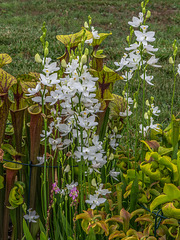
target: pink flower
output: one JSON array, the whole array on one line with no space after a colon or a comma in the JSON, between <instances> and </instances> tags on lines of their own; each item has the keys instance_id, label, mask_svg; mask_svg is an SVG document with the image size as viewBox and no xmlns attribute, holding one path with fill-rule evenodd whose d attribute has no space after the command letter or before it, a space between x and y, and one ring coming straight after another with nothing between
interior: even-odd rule
<instances>
[{"instance_id":1,"label":"pink flower","mask_svg":"<svg viewBox=\"0 0 180 240\"><path fill-rule=\"evenodd\" d=\"M75 201L76 201L77 198L79 193L78 189L75 187L73 187L70 191L69 197L70 196L74 202Z\"/></svg>"},{"instance_id":2,"label":"pink flower","mask_svg":"<svg viewBox=\"0 0 180 240\"><path fill-rule=\"evenodd\" d=\"M60 193L60 190L58 186L57 187L57 182L54 182L52 185L52 190L56 193L54 194Z\"/></svg>"}]
</instances>

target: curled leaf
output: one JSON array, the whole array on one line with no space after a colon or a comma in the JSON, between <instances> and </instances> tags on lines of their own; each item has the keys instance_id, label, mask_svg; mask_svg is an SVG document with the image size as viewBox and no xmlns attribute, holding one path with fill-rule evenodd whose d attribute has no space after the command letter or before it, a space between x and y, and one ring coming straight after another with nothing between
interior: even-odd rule
<instances>
[{"instance_id":1,"label":"curled leaf","mask_svg":"<svg viewBox=\"0 0 180 240\"><path fill-rule=\"evenodd\" d=\"M4 93L8 93L8 91L13 84L14 86L15 82L16 84L17 82L16 78L11 75L2 69L0 69L0 95Z\"/></svg>"},{"instance_id":2,"label":"curled leaf","mask_svg":"<svg viewBox=\"0 0 180 240\"><path fill-rule=\"evenodd\" d=\"M4 67L3 66L12 62L12 59L8 54L4 53L2 54L0 54L0 68Z\"/></svg>"},{"instance_id":3,"label":"curled leaf","mask_svg":"<svg viewBox=\"0 0 180 240\"><path fill-rule=\"evenodd\" d=\"M23 203L24 199L23 197L25 185L23 182L16 182L15 185L16 186L12 188L9 195L9 204L10 202L11 206L7 208L14 209L16 208Z\"/></svg>"}]
</instances>

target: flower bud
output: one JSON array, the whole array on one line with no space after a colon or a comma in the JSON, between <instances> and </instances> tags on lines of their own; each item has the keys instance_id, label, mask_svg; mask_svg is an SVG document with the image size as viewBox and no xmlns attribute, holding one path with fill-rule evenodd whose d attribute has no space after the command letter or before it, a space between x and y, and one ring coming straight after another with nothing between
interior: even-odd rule
<instances>
[{"instance_id":1,"label":"flower bud","mask_svg":"<svg viewBox=\"0 0 180 240\"><path fill-rule=\"evenodd\" d=\"M45 47L47 47L48 49L49 43L47 40L45 43Z\"/></svg>"},{"instance_id":2,"label":"flower bud","mask_svg":"<svg viewBox=\"0 0 180 240\"><path fill-rule=\"evenodd\" d=\"M117 133L118 131L117 127L115 126L114 128L114 132Z\"/></svg>"},{"instance_id":3,"label":"flower bud","mask_svg":"<svg viewBox=\"0 0 180 240\"><path fill-rule=\"evenodd\" d=\"M95 187L97 186L96 181L96 179L94 177L91 182L91 185Z\"/></svg>"},{"instance_id":4,"label":"flower bud","mask_svg":"<svg viewBox=\"0 0 180 240\"><path fill-rule=\"evenodd\" d=\"M89 27L88 23L86 21L84 24L84 27L88 29Z\"/></svg>"},{"instance_id":5,"label":"flower bud","mask_svg":"<svg viewBox=\"0 0 180 240\"><path fill-rule=\"evenodd\" d=\"M70 170L70 165L68 164L64 170L64 172L68 173Z\"/></svg>"},{"instance_id":6,"label":"flower bud","mask_svg":"<svg viewBox=\"0 0 180 240\"><path fill-rule=\"evenodd\" d=\"M151 103L155 102L154 101L154 97L152 95L151 97Z\"/></svg>"},{"instance_id":7,"label":"flower bud","mask_svg":"<svg viewBox=\"0 0 180 240\"><path fill-rule=\"evenodd\" d=\"M87 48L86 47L84 53L87 57L89 54L89 49Z\"/></svg>"},{"instance_id":8,"label":"flower bud","mask_svg":"<svg viewBox=\"0 0 180 240\"><path fill-rule=\"evenodd\" d=\"M134 105L134 109L138 108L137 107L137 102L135 102Z\"/></svg>"},{"instance_id":9,"label":"flower bud","mask_svg":"<svg viewBox=\"0 0 180 240\"><path fill-rule=\"evenodd\" d=\"M62 59L61 62L61 66L64 68L68 67L67 66L65 59Z\"/></svg>"},{"instance_id":10,"label":"flower bud","mask_svg":"<svg viewBox=\"0 0 180 240\"><path fill-rule=\"evenodd\" d=\"M112 152L109 157L109 160L113 160L114 158L114 154Z\"/></svg>"},{"instance_id":11,"label":"flower bud","mask_svg":"<svg viewBox=\"0 0 180 240\"><path fill-rule=\"evenodd\" d=\"M124 98L125 93L124 89L122 93L122 94Z\"/></svg>"},{"instance_id":12,"label":"flower bud","mask_svg":"<svg viewBox=\"0 0 180 240\"><path fill-rule=\"evenodd\" d=\"M40 38L41 43L42 41L43 43L43 39L44 39L42 35Z\"/></svg>"},{"instance_id":13,"label":"flower bud","mask_svg":"<svg viewBox=\"0 0 180 240\"><path fill-rule=\"evenodd\" d=\"M173 46L173 50L175 48L177 40L175 38L172 46Z\"/></svg>"},{"instance_id":14,"label":"flower bud","mask_svg":"<svg viewBox=\"0 0 180 240\"><path fill-rule=\"evenodd\" d=\"M150 100L146 100L146 106L150 106L149 101Z\"/></svg>"},{"instance_id":15,"label":"flower bud","mask_svg":"<svg viewBox=\"0 0 180 240\"><path fill-rule=\"evenodd\" d=\"M144 16L146 12L146 8L144 7L143 6L142 11L142 12Z\"/></svg>"},{"instance_id":16,"label":"flower bud","mask_svg":"<svg viewBox=\"0 0 180 240\"><path fill-rule=\"evenodd\" d=\"M143 9L144 5L144 1L141 2L141 6Z\"/></svg>"},{"instance_id":17,"label":"flower bud","mask_svg":"<svg viewBox=\"0 0 180 240\"><path fill-rule=\"evenodd\" d=\"M82 55L81 62L82 64L86 64L87 62L87 57L84 53L84 55Z\"/></svg>"},{"instance_id":18,"label":"flower bud","mask_svg":"<svg viewBox=\"0 0 180 240\"><path fill-rule=\"evenodd\" d=\"M46 57L49 53L49 51L47 47L45 47L44 52L44 56Z\"/></svg>"},{"instance_id":19,"label":"flower bud","mask_svg":"<svg viewBox=\"0 0 180 240\"><path fill-rule=\"evenodd\" d=\"M126 38L127 43L129 43L130 38L128 34L128 36Z\"/></svg>"},{"instance_id":20,"label":"flower bud","mask_svg":"<svg viewBox=\"0 0 180 240\"><path fill-rule=\"evenodd\" d=\"M151 14L151 12L152 11L148 10L146 16L146 18L150 18Z\"/></svg>"},{"instance_id":21,"label":"flower bud","mask_svg":"<svg viewBox=\"0 0 180 240\"><path fill-rule=\"evenodd\" d=\"M70 54L69 60L70 64L72 62L73 58Z\"/></svg>"},{"instance_id":22,"label":"flower bud","mask_svg":"<svg viewBox=\"0 0 180 240\"><path fill-rule=\"evenodd\" d=\"M173 54L173 56L176 56L177 54L177 50L178 50L177 46L175 46Z\"/></svg>"},{"instance_id":23,"label":"flower bud","mask_svg":"<svg viewBox=\"0 0 180 240\"><path fill-rule=\"evenodd\" d=\"M148 120L149 119L148 114L149 113L145 112L144 117L144 119Z\"/></svg>"},{"instance_id":24,"label":"flower bud","mask_svg":"<svg viewBox=\"0 0 180 240\"><path fill-rule=\"evenodd\" d=\"M39 54L37 53L35 56L35 61L38 63L42 63L42 60Z\"/></svg>"},{"instance_id":25,"label":"flower bud","mask_svg":"<svg viewBox=\"0 0 180 240\"><path fill-rule=\"evenodd\" d=\"M173 58L171 56L169 59L169 63L172 64L174 64Z\"/></svg>"},{"instance_id":26,"label":"flower bud","mask_svg":"<svg viewBox=\"0 0 180 240\"><path fill-rule=\"evenodd\" d=\"M92 21L92 19L90 15L88 17L89 21L89 25L91 25Z\"/></svg>"},{"instance_id":27,"label":"flower bud","mask_svg":"<svg viewBox=\"0 0 180 240\"><path fill-rule=\"evenodd\" d=\"M78 46L79 51L81 51L82 47L81 48L81 43L79 43Z\"/></svg>"}]
</instances>

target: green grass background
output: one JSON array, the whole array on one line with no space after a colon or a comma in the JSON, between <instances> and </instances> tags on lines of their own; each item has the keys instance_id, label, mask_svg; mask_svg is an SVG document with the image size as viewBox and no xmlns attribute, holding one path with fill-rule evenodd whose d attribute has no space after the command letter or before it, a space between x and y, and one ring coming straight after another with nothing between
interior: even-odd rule
<instances>
[{"instance_id":1,"label":"green grass background","mask_svg":"<svg viewBox=\"0 0 180 240\"><path fill-rule=\"evenodd\" d=\"M63 54L64 50L64 46L56 40L56 35L74 33L80 30L86 20L87 22L90 14L92 18L92 25L100 32L113 32L103 43L102 46L107 57L106 62L108 67L115 69L114 61L120 60L124 52L124 48L127 47L126 37L129 33L129 27L128 22L141 11L140 5L141 1L137 0L101 0L97 1L91 0L37 0L4 0L0 5L0 53L7 53L12 57L13 62L3 68L16 77L19 74L27 73L31 71L40 71L39 65L34 62L34 57L37 52L42 53L42 48L39 39L42 33L41 28L44 21L46 22L47 30L47 39L50 44L50 52L49 56L54 60ZM170 110L173 87L173 77L172 66L167 62L172 53L172 44L175 38L179 47L176 65L180 62L180 4L179 0L150 0L147 8L151 11L152 15L147 24L149 25L149 29L156 32L156 40L153 46L160 48L156 55L159 59L159 63L163 67L160 69L152 68L151 72L154 76L154 86L148 86L146 92L147 99L151 95L155 97L155 105L158 105L162 112L160 117L157 119L160 123L169 121L170 117ZM174 104L174 114L180 118L180 76L177 77L176 90ZM124 82L120 81L115 84L114 93L121 94L124 87ZM132 87L132 91L136 90L137 84L135 81Z\"/></svg>"}]
</instances>

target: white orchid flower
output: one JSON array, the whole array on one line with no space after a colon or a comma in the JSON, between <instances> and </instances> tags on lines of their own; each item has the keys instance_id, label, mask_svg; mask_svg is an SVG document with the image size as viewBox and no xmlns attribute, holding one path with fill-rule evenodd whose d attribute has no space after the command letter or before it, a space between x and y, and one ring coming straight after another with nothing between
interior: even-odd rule
<instances>
[{"instance_id":1,"label":"white orchid flower","mask_svg":"<svg viewBox=\"0 0 180 240\"><path fill-rule=\"evenodd\" d=\"M144 17L143 19L143 13L140 12L139 14L139 18L135 17L132 18L132 22L130 21L129 20L128 24L136 28L140 26L140 25L143 21Z\"/></svg>"}]
</instances>

